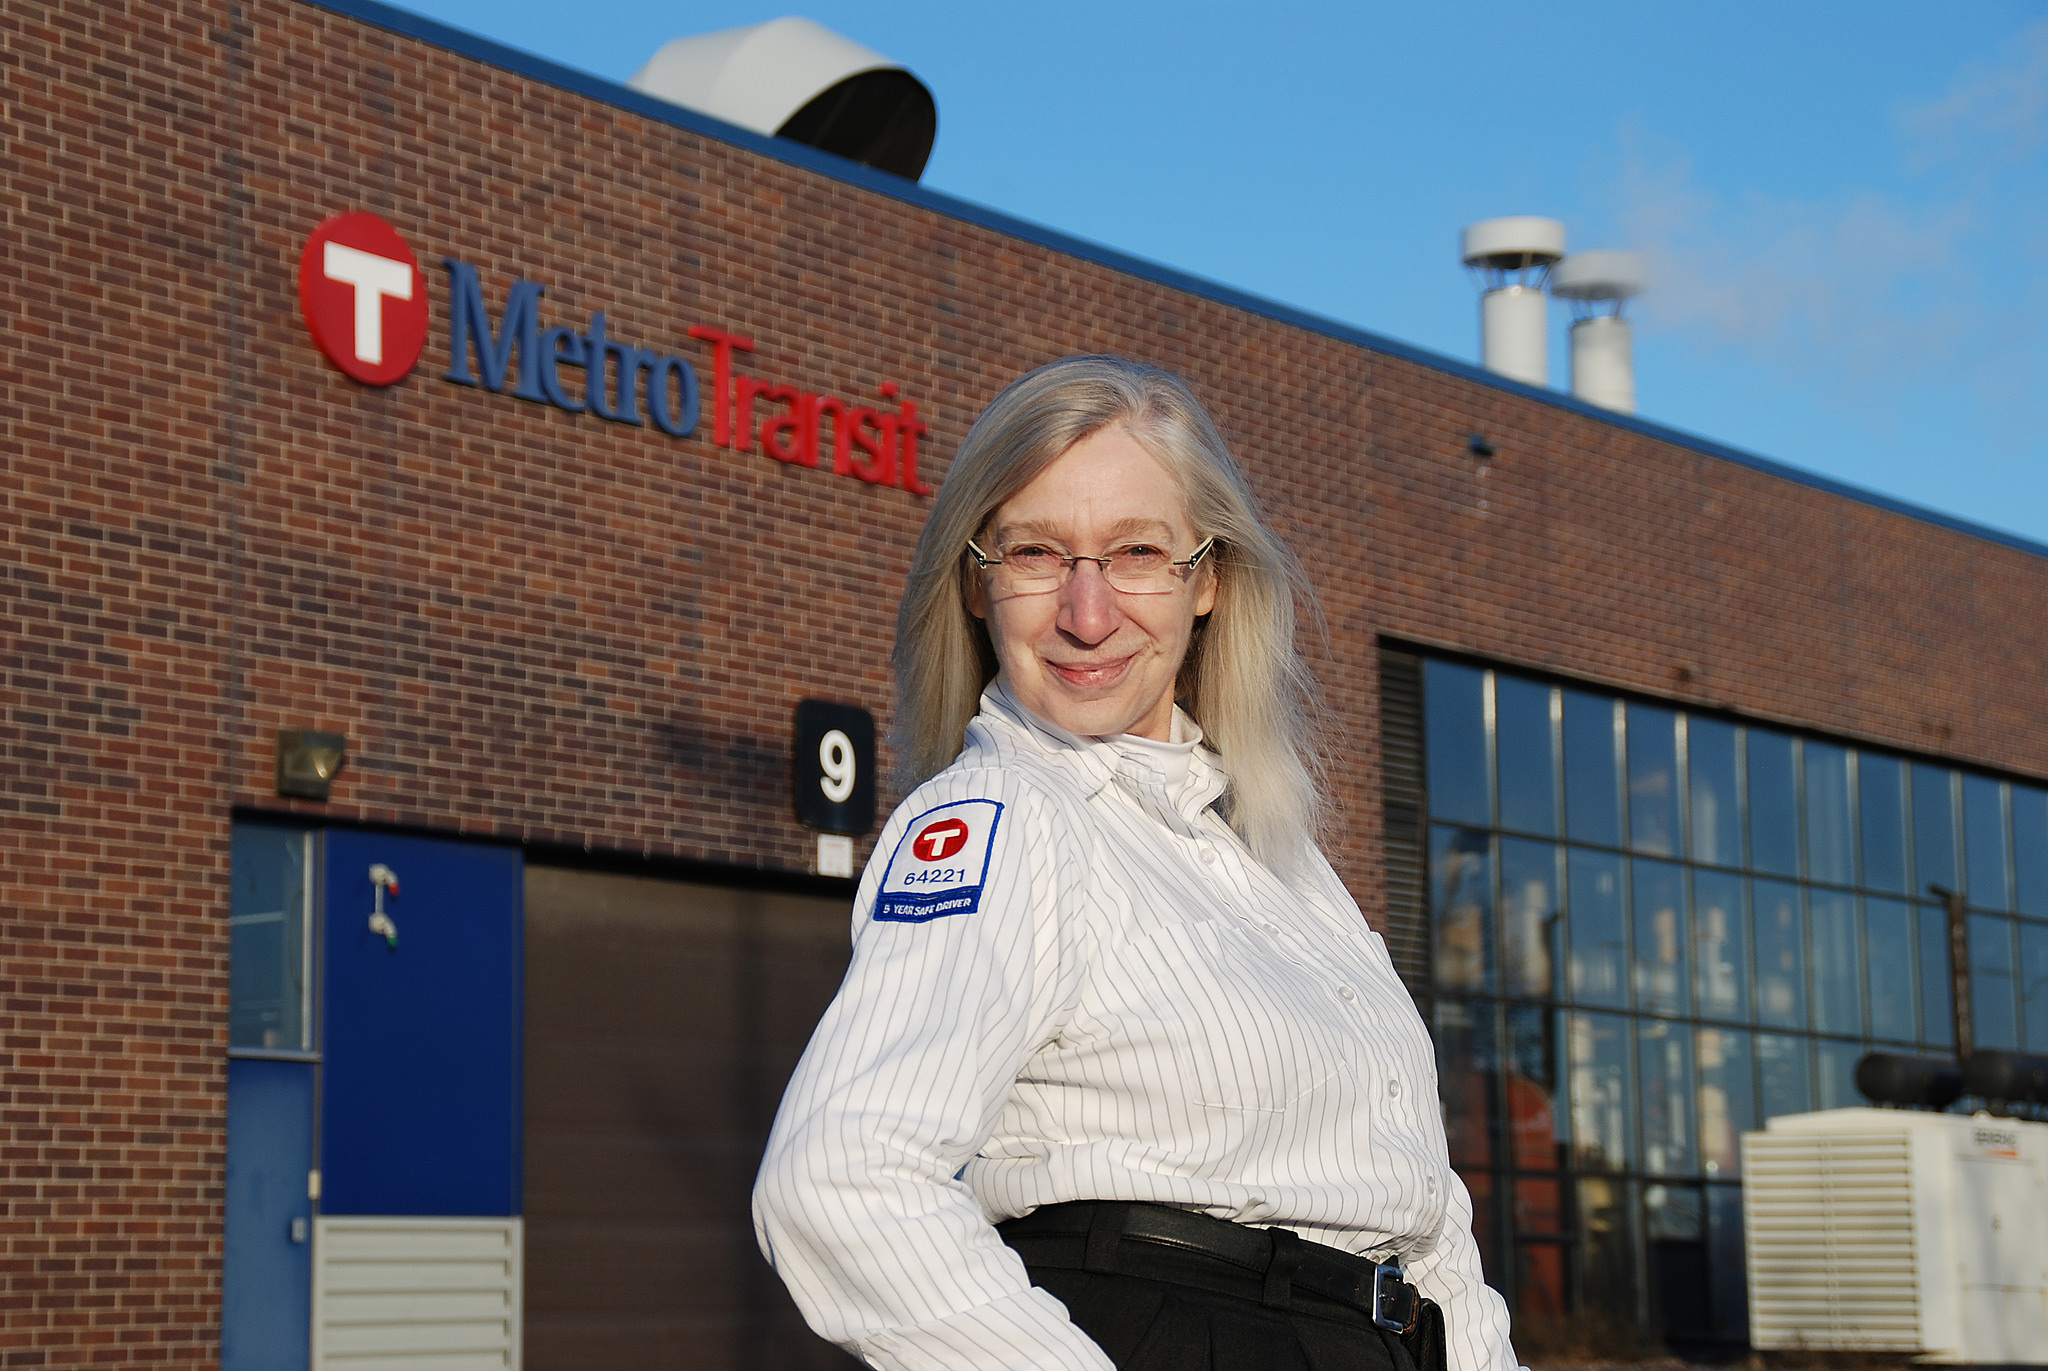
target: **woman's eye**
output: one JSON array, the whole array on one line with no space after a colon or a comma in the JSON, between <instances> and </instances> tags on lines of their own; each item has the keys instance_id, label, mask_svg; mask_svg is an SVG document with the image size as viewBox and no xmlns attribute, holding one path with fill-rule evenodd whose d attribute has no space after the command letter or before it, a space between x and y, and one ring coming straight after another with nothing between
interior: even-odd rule
<instances>
[{"instance_id":1,"label":"woman's eye","mask_svg":"<svg viewBox=\"0 0 2048 1371\"><path fill-rule=\"evenodd\" d=\"M1040 565L1063 560L1059 553L1042 545L1028 544L1012 548L1005 555L1005 560L1026 565Z\"/></svg>"},{"instance_id":2,"label":"woman's eye","mask_svg":"<svg viewBox=\"0 0 2048 1371\"><path fill-rule=\"evenodd\" d=\"M1142 544L1126 546L1112 555L1118 559L1141 563L1166 559L1167 555L1164 550L1155 546Z\"/></svg>"}]
</instances>

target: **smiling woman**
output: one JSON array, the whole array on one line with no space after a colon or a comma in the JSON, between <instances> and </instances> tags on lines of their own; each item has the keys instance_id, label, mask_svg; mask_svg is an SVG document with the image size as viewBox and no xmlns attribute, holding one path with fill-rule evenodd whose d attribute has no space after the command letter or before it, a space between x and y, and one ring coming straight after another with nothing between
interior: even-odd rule
<instances>
[{"instance_id":1,"label":"smiling woman","mask_svg":"<svg viewBox=\"0 0 2048 1371\"><path fill-rule=\"evenodd\" d=\"M899 744L915 786L882 833L856 901L853 964L790 1083L754 1190L757 1234L814 1329L879 1367L1247 1370L1312 1365L1337 1371L1510 1371L1506 1309L1482 1279L1469 1197L1451 1168L1432 1090L1431 1043L1378 938L1313 842L1314 794L1302 735L1309 681L1293 648L1294 560L1263 522L1215 426L1180 381L1156 370L1098 357L1069 359L1024 376L995 400L965 439L923 532L899 620Z\"/></svg>"}]
</instances>

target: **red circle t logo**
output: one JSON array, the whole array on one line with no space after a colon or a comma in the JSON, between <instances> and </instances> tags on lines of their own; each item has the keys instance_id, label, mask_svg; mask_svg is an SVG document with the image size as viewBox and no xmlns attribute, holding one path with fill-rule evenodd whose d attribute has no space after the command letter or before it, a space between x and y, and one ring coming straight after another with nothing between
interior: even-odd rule
<instances>
[{"instance_id":1,"label":"red circle t logo","mask_svg":"<svg viewBox=\"0 0 2048 1371\"><path fill-rule=\"evenodd\" d=\"M965 845L970 833L969 826L960 818L954 817L937 821L920 831L912 841L913 852L921 861L932 862L943 860L956 854Z\"/></svg>"},{"instance_id":2,"label":"red circle t logo","mask_svg":"<svg viewBox=\"0 0 2048 1371\"><path fill-rule=\"evenodd\" d=\"M344 373L369 385L387 386L409 375L426 343L428 309L425 278L410 247L385 220L364 210L332 216L312 231L302 255L299 274L302 311L316 346Z\"/></svg>"}]
</instances>

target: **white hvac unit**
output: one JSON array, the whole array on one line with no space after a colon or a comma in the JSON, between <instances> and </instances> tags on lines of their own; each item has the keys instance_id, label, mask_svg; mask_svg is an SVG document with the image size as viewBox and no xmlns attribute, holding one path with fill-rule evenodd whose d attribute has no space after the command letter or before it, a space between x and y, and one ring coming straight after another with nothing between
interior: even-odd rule
<instances>
[{"instance_id":1,"label":"white hvac unit","mask_svg":"<svg viewBox=\"0 0 2048 1371\"><path fill-rule=\"evenodd\" d=\"M314 1225L313 1371L518 1371L521 1365L523 1225L521 1218L396 1217L319 1217Z\"/></svg>"},{"instance_id":2,"label":"white hvac unit","mask_svg":"<svg viewBox=\"0 0 2048 1371\"><path fill-rule=\"evenodd\" d=\"M1758 1350L1848 1350L1916 1353L1932 1363L2048 1364L2048 1124L1903 1110L1851 1108L1780 1117L1742 1139L1751 1343Z\"/></svg>"}]
</instances>

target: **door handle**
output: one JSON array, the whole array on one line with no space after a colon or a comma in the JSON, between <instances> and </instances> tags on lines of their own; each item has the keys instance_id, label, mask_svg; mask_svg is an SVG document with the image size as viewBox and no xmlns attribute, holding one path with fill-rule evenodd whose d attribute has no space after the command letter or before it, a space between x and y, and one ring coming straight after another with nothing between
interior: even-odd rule
<instances>
[{"instance_id":1,"label":"door handle","mask_svg":"<svg viewBox=\"0 0 2048 1371\"><path fill-rule=\"evenodd\" d=\"M370 931L385 938L388 946L395 949L399 941L395 924L384 909L384 899L387 888L394 897L399 893L398 879L390 867L382 863L375 863L369 869L368 875L374 890L374 908L368 923Z\"/></svg>"}]
</instances>

